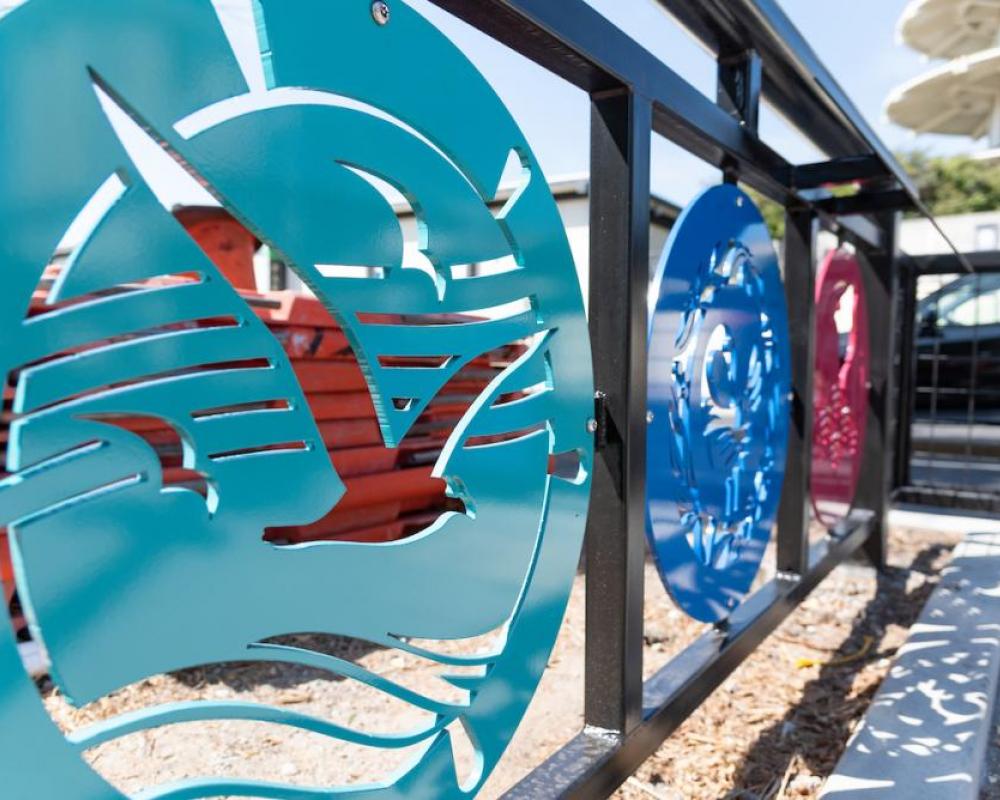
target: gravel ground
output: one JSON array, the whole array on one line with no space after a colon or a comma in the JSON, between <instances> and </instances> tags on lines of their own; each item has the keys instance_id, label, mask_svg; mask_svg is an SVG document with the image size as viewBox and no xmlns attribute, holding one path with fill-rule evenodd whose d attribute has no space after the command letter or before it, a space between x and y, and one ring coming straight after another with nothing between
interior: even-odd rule
<instances>
[{"instance_id":1,"label":"gravel ground","mask_svg":"<svg viewBox=\"0 0 1000 800\"><path fill-rule=\"evenodd\" d=\"M936 575L958 537L953 534L899 529L892 533L891 568L881 577L862 564L844 564L756 651L614 796L623 800L726 798L744 800L815 797L885 673L893 655L936 582ZM126 793L184 777L210 774L262 779L278 777L296 785L329 785L387 776L408 758L410 751L385 752L335 742L315 734L251 722L203 722L134 734L90 751L89 757L95 768ZM207 698L271 703L347 725L364 720L366 730L403 731L421 720L413 709L352 681L336 680L309 668L254 664L193 670L151 679L80 710L71 708L49 684L42 687L48 709L67 733L122 712L155 704ZM541 687L514 742L480 797L495 798L580 729L582 714L583 640L583 579L578 577L563 627ZM706 629L676 610L660 586L653 567L647 566L644 672L648 677ZM421 659L350 642L309 637L303 643L353 660L400 683L441 700L458 698ZM469 752L458 745L459 767L469 763Z\"/></svg>"}]
</instances>

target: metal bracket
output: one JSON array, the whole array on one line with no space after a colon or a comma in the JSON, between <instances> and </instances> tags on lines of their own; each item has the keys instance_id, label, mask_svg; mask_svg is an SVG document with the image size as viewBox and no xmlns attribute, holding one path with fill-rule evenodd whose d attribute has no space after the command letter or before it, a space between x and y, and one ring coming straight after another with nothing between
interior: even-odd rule
<instances>
[{"instance_id":1,"label":"metal bracket","mask_svg":"<svg viewBox=\"0 0 1000 800\"><path fill-rule=\"evenodd\" d=\"M593 433L595 438L595 451L599 451L605 449L608 443L608 419L607 396L603 391L596 391L594 397L594 415L588 427L591 433Z\"/></svg>"}]
</instances>

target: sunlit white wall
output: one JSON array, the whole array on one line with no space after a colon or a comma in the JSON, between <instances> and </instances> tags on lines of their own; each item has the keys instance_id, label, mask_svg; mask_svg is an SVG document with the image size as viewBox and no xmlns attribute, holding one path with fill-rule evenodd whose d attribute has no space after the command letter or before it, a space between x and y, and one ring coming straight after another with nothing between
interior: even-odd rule
<instances>
[{"instance_id":1,"label":"sunlit white wall","mask_svg":"<svg viewBox=\"0 0 1000 800\"><path fill-rule=\"evenodd\" d=\"M941 216L937 220L956 247L962 252L976 252L1000 250L1000 211ZM900 236L900 246L903 252L913 255L919 255L949 252L950 248L930 222L922 217L902 221Z\"/></svg>"}]
</instances>

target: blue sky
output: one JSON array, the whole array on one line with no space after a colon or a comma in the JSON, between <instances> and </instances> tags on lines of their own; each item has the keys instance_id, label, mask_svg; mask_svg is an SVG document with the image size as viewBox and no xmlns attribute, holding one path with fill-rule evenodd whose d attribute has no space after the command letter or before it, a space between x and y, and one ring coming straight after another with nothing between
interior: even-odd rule
<instances>
[{"instance_id":1,"label":"blue sky","mask_svg":"<svg viewBox=\"0 0 1000 800\"><path fill-rule=\"evenodd\" d=\"M920 148L945 155L971 149L971 141L961 138L914 135L885 121L882 111L883 102L893 87L929 68L924 58L896 42L895 26L908 0L778 0L882 139L893 149ZM588 170L588 105L586 95L445 13L426 0L411 0L412 5L438 24L472 58L515 114L550 179ZM712 59L651 0L586 0L590 4L658 56L705 94L714 97L715 69ZM653 191L681 204L718 178L719 174L666 142L654 140ZM762 112L761 136L792 162L809 162L820 156L772 112Z\"/></svg>"}]
</instances>

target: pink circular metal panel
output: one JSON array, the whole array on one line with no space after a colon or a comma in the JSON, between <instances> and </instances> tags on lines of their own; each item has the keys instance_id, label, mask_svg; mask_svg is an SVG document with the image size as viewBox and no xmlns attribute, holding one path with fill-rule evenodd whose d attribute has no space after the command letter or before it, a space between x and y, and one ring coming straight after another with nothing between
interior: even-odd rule
<instances>
[{"instance_id":1,"label":"pink circular metal panel","mask_svg":"<svg viewBox=\"0 0 1000 800\"><path fill-rule=\"evenodd\" d=\"M814 391L814 419L811 494L816 515L826 526L831 526L847 515L855 496L865 439L869 383L869 365L868 310L860 267L854 255L838 249L830 253L821 264L817 278L816 303L816 371Z\"/></svg>"}]
</instances>

